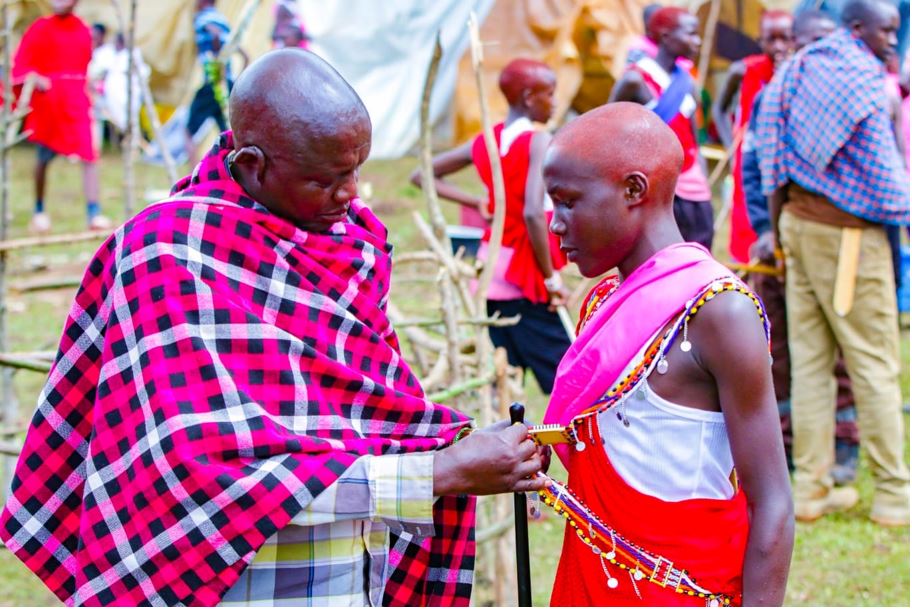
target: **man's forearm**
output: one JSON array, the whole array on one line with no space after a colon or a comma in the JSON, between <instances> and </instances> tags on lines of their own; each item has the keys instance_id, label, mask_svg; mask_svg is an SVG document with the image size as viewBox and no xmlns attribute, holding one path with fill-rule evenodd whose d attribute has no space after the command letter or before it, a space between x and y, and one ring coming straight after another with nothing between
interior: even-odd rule
<instances>
[{"instance_id":1,"label":"man's forearm","mask_svg":"<svg viewBox=\"0 0 912 609\"><path fill-rule=\"evenodd\" d=\"M771 227L777 246L779 242L779 234L778 225L782 207L785 197L785 187L780 187L767 197Z\"/></svg>"},{"instance_id":2,"label":"man's forearm","mask_svg":"<svg viewBox=\"0 0 912 609\"><path fill-rule=\"evenodd\" d=\"M759 505L751 506L750 530L742 573L743 606L779 606L783 604L794 539L794 522L792 514L790 498L780 499L772 498Z\"/></svg>"},{"instance_id":3,"label":"man's forearm","mask_svg":"<svg viewBox=\"0 0 912 609\"><path fill-rule=\"evenodd\" d=\"M525 217L525 222L534 254L537 263L543 275L546 279L552 276L554 272L550 251L550 247L544 213L540 216L530 217Z\"/></svg>"}]
</instances>

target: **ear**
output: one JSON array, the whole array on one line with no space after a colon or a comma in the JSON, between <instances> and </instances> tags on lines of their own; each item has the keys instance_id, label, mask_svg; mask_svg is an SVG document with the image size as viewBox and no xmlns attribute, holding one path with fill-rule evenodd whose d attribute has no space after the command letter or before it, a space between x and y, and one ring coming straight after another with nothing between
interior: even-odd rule
<instances>
[{"instance_id":1,"label":"ear","mask_svg":"<svg viewBox=\"0 0 912 609\"><path fill-rule=\"evenodd\" d=\"M235 150L232 154L229 163L232 172L241 185L249 192L259 190L265 176L266 162L265 154L258 146L248 145Z\"/></svg>"},{"instance_id":2,"label":"ear","mask_svg":"<svg viewBox=\"0 0 912 609\"><path fill-rule=\"evenodd\" d=\"M861 36L863 27L863 23L860 19L856 19L849 24L848 28L852 35L857 38Z\"/></svg>"},{"instance_id":3,"label":"ear","mask_svg":"<svg viewBox=\"0 0 912 609\"><path fill-rule=\"evenodd\" d=\"M530 104L530 98L533 94L533 90L530 88L524 88L521 94L522 104L524 108L529 108Z\"/></svg>"},{"instance_id":4,"label":"ear","mask_svg":"<svg viewBox=\"0 0 912 609\"><path fill-rule=\"evenodd\" d=\"M641 172L637 171L629 174L624 178L624 196L625 204L629 207L634 207L644 202L649 189L649 182L647 177Z\"/></svg>"}]
</instances>

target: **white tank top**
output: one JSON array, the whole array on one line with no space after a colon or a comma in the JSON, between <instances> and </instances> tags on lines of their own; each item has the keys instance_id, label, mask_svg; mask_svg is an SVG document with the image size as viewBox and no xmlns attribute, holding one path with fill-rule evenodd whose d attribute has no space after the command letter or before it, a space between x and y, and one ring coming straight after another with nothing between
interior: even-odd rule
<instances>
[{"instance_id":1,"label":"white tank top","mask_svg":"<svg viewBox=\"0 0 912 609\"><path fill-rule=\"evenodd\" d=\"M695 498L728 499L735 493L730 478L733 467L733 460L723 414L678 405L661 397L652 390L647 380L643 380L627 399L625 404L600 412L597 418L606 453L614 468L627 483L640 492L667 501L678 501ZM630 422L628 427L617 417L620 412Z\"/></svg>"}]
</instances>

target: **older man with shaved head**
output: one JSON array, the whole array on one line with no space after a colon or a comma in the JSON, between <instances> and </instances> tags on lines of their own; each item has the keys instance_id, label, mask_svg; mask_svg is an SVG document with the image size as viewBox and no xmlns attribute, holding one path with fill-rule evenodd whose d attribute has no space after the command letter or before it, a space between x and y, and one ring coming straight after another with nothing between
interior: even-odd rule
<instances>
[{"instance_id":1,"label":"older man with shaved head","mask_svg":"<svg viewBox=\"0 0 912 609\"><path fill-rule=\"evenodd\" d=\"M909 467L903 452L905 426L901 411L899 335L892 256L885 228L909 222L909 177L894 140L885 87L884 62L892 55L900 16L894 4L881 0L852 0L844 5L841 29L804 49L782 68L764 92L759 110L755 142L762 178L763 194L768 195L774 241L781 243L786 271L786 298L788 305L788 341L791 360L791 404L796 518L812 521L832 512L849 510L859 501L859 493L851 486L836 488L831 473L834 451L834 408L837 386L833 372L838 347L842 352L853 388L860 436L876 483L869 518L886 526L909 526Z\"/></svg>"},{"instance_id":2,"label":"older man with shaved head","mask_svg":"<svg viewBox=\"0 0 912 609\"><path fill-rule=\"evenodd\" d=\"M149 207L116 232L92 259L65 326L59 353L38 405L0 522L0 539L67 604L143 605L285 604L298 605L466 605L470 598L474 549L472 495L538 489L544 483L530 477L543 463L524 426L504 423L472 433L466 416L428 400L400 354L397 339L385 312L390 282L390 247L383 224L357 199L357 175L370 150L371 120L356 93L327 63L307 51L287 50L266 54L239 77L229 102L234 133L226 132L188 178L175 185L171 198Z\"/></svg>"},{"instance_id":3,"label":"older man with shaved head","mask_svg":"<svg viewBox=\"0 0 912 609\"><path fill-rule=\"evenodd\" d=\"M550 229L560 238L562 248L585 276L593 277L618 269L595 287L581 309L579 336L561 363L545 422L563 426L571 447L557 447L570 475L567 487L551 482L544 492L545 500L569 520L551 601L556 606L770 605L783 601L793 539L793 525L789 483L771 377L765 315L757 298L701 246L683 241L673 213L676 179L685 156L674 132L655 114L635 103L612 103L580 116L557 133L544 158L544 180L556 209Z\"/></svg>"}]
</instances>

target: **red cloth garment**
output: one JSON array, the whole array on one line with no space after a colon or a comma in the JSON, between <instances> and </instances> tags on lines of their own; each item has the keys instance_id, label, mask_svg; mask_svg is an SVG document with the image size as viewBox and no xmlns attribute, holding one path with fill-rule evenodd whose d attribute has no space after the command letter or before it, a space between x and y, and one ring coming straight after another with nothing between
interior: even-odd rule
<instances>
[{"instance_id":1,"label":"red cloth garment","mask_svg":"<svg viewBox=\"0 0 912 609\"><path fill-rule=\"evenodd\" d=\"M743 138L734 151L732 170L734 185L731 217L730 252L734 260L743 263L749 262L750 248L757 238L748 217L741 169ZM754 101L757 95L770 81L774 74L774 63L767 55L759 54L744 58L745 72L741 85L739 110L735 122L735 133L743 132L749 122Z\"/></svg>"},{"instance_id":2,"label":"red cloth garment","mask_svg":"<svg viewBox=\"0 0 912 609\"><path fill-rule=\"evenodd\" d=\"M741 490L729 500L707 499L692 499L676 502L666 502L638 491L627 484L615 470L603 449L597 423L580 425L578 438L589 447L582 451L571 451L568 487L605 523L627 539L650 552L671 561L675 568L684 569L701 587L732 597L734 605L740 605L742 589L741 575L749 528L749 521L745 495ZM648 581L649 573L637 583L638 595L628 572L608 564L609 573L618 580L618 587L610 589L600 558L578 536L575 529L567 526L551 599L551 606L706 606L706 599L682 594Z\"/></svg>"},{"instance_id":3,"label":"red cloth garment","mask_svg":"<svg viewBox=\"0 0 912 609\"><path fill-rule=\"evenodd\" d=\"M87 71L92 54L91 32L82 20L73 14L64 16L53 15L37 19L24 33L13 62L12 76L14 84L22 84L29 73L34 72L51 79L50 89L43 92L35 89L30 102L31 111L24 119L24 129L30 132L29 141L44 145L58 154L77 157L84 161L95 161L98 157L97 147L93 144L91 105L87 82Z\"/></svg>"},{"instance_id":4,"label":"red cloth garment","mask_svg":"<svg viewBox=\"0 0 912 609\"><path fill-rule=\"evenodd\" d=\"M445 445L468 421L463 414L430 402L402 357L386 309L391 270L391 250L383 224L358 200L353 201L348 219L324 233L309 233L272 214L249 197L229 174L225 158L234 145L226 132L193 174L176 185L172 198L147 208L109 237L90 262L63 331L59 351L34 415L0 521L0 539L68 605L216 605L267 538L289 522L361 455L435 450ZM429 539L392 538L398 557L386 594L391 601L430 605L468 605L474 553L474 500L442 496L435 504L436 535Z\"/></svg>"},{"instance_id":5,"label":"red cloth garment","mask_svg":"<svg viewBox=\"0 0 912 609\"><path fill-rule=\"evenodd\" d=\"M524 297L535 303L546 303L550 300L544 284L544 277L538 265L523 215L531 143L534 132L530 130L519 135L512 143L507 154L501 156L501 162L506 200L506 212L502 244L513 249L513 256L507 269L506 279L520 288ZM479 175L489 194L488 210L494 213L494 188L490 162L483 136L478 134L472 145L472 158ZM549 231L549 242L552 264L555 270L561 269L567 262L559 248L559 240ZM499 150L504 123L494 126L496 144ZM490 237L490 228L485 233L484 240L488 241ZM546 220L550 223L551 213L546 211Z\"/></svg>"}]
</instances>

